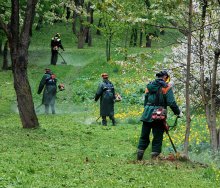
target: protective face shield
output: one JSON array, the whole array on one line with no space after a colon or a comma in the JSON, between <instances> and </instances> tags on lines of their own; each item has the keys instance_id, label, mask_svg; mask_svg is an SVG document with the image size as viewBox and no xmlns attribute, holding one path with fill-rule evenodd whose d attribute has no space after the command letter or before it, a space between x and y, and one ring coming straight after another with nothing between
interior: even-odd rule
<instances>
[{"instance_id":1,"label":"protective face shield","mask_svg":"<svg viewBox=\"0 0 220 188\"><path fill-rule=\"evenodd\" d=\"M167 83L171 82L170 81L170 76L168 74L166 82Z\"/></svg>"},{"instance_id":2,"label":"protective face shield","mask_svg":"<svg viewBox=\"0 0 220 188\"><path fill-rule=\"evenodd\" d=\"M56 33L55 37L60 38L60 34L58 33Z\"/></svg>"}]
</instances>

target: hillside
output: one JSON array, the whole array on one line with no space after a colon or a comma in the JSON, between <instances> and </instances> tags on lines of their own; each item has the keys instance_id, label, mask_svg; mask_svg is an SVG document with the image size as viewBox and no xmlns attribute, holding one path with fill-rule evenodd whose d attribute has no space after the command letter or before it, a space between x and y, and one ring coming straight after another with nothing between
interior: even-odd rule
<instances>
[{"instance_id":1,"label":"hillside","mask_svg":"<svg viewBox=\"0 0 220 188\"><path fill-rule=\"evenodd\" d=\"M59 83L65 83L66 90L58 93L56 107L57 115L45 115L43 107L37 112L40 123L40 128L33 130L22 129L16 106L16 99L13 87L12 75L10 71L0 71L0 136L1 140L0 149L0 187L6 187L27 188L32 187L36 188L84 187L180 187L219 187L220 171L212 165L208 166L197 163L187 162L175 160L171 161L167 160L155 161L150 160L150 148L146 151L143 162L136 162L136 149L141 130L141 123L139 119L143 109L143 91L147 80L152 79L155 73L151 68L156 61L162 60L164 54L170 51L169 44L173 42L173 31L169 31L163 36L161 41L155 41L152 49L140 48L129 48L129 54L144 53L152 53L152 57L146 60L143 69L141 64L129 65L125 68L114 62L106 63L103 38L99 37L95 38L93 47L78 50L75 43L76 39L71 32L71 28L63 24L59 24L49 27L45 27L39 32L33 33L29 54L29 78L36 108L41 102L42 95L37 95L38 85L46 67L51 68L58 78ZM96 121L99 116L99 104L93 101L94 94L100 81L101 72L108 72L111 80L115 85L116 90L123 96L123 101L115 106L117 126L100 127L100 119ZM61 53L68 65L60 64L63 59L59 58L57 67L49 65L50 59L50 40L55 32L60 32L65 51ZM175 142L180 150L184 129L184 120L180 120L177 131L172 133ZM173 150L165 134L164 155L168 155ZM121 60L120 56L113 52L113 60ZM204 135L195 137L199 139L208 135L204 132ZM169 123L173 123L174 117L170 116ZM200 122L194 123L199 126ZM159 47L164 47L162 51Z\"/></svg>"}]
</instances>

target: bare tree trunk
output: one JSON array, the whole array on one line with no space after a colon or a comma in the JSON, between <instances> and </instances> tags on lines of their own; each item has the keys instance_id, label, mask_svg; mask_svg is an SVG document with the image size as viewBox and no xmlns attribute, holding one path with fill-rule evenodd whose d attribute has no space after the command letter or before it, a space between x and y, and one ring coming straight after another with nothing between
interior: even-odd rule
<instances>
[{"instance_id":1,"label":"bare tree trunk","mask_svg":"<svg viewBox=\"0 0 220 188\"><path fill-rule=\"evenodd\" d=\"M191 55L191 46L192 28L192 0L189 0L189 10L188 27L188 47L187 62L187 66L186 71L187 69L186 78L186 130L184 144L184 153L188 158L189 137L190 135L190 121L191 123L190 114L190 87L189 89L190 83L189 85L190 79L190 73Z\"/></svg>"},{"instance_id":2,"label":"bare tree trunk","mask_svg":"<svg viewBox=\"0 0 220 188\"><path fill-rule=\"evenodd\" d=\"M217 72L218 62L220 54L220 49L218 48L217 48L214 53L215 53L214 61L213 65L212 74L211 91L211 103L210 118L210 122L211 132L210 137L211 135L211 146L214 153L217 151L218 147L217 129L216 122L216 88ZM219 27L218 44L220 44L220 29Z\"/></svg>"},{"instance_id":3,"label":"bare tree trunk","mask_svg":"<svg viewBox=\"0 0 220 188\"><path fill-rule=\"evenodd\" d=\"M106 57L107 63L110 59L110 55L109 48L110 42L108 38L106 41Z\"/></svg>"},{"instance_id":4,"label":"bare tree trunk","mask_svg":"<svg viewBox=\"0 0 220 188\"><path fill-rule=\"evenodd\" d=\"M134 27L133 26L130 40L130 46L134 46L133 47L137 46L137 37L138 39L137 33L137 29L138 28Z\"/></svg>"},{"instance_id":5,"label":"bare tree trunk","mask_svg":"<svg viewBox=\"0 0 220 188\"><path fill-rule=\"evenodd\" d=\"M101 32L99 28L103 27L102 26L102 18L99 18L99 21L97 26L98 28L96 32L97 35L101 35Z\"/></svg>"},{"instance_id":6,"label":"bare tree trunk","mask_svg":"<svg viewBox=\"0 0 220 188\"><path fill-rule=\"evenodd\" d=\"M218 150L220 150L220 129L217 129L217 140Z\"/></svg>"},{"instance_id":7,"label":"bare tree trunk","mask_svg":"<svg viewBox=\"0 0 220 188\"><path fill-rule=\"evenodd\" d=\"M35 29L38 31L42 28L43 24L43 13L41 16L40 14L37 25Z\"/></svg>"},{"instance_id":8,"label":"bare tree trunk","mask_svg":"<svg viewBox=\"0 0 220 188\"><path fill-rule=\"evenodd\" d=\"M206 14L207 2L203 4L202 9L202 22L200 31L199 48L200 67L200 78L201 90L201 94L204 105L208 107L207 105L208 103L207 97L205 91L205 74L204 72L205 68L204 63L205 61L203 53L204 55L204 47L203 43L204 39L204 30L205 20ZM203 0L205 1L207 0Z\"/></svg>"},{"instance_id":9,"label":"bare tree trunk","mask_svg":"<svg viewBox=\"0 0 220 188\"><path fill-rule=\"evenodd\" d=\"M4 54L3 53L2 47L3 45L3 41L1 37L0 39L0 55ZM1 27L0 29L1 31Z\"/></svg>"},{"instance_id":10,"label":"bare tree trunk","mask_svg":"<svg viewBox=\"0 0 220 188\"><path fill-rule=\"evenodd\" d=\"M152 41L150 37L150 34L146 34L146 47L152 48L151 47L151 43Z\"/></svg>"},{"instance_id":11,"label":"bare tree trunk","mask_svg":"<svg viewBox=\"0 0 220 188\"><path fill-rule=\"evenodd\" d=\"M90 24L93 24L93 12L94 12L92 8L91 7L92 5L90 1L89 0L87 7L87 16L88 14L87 18L87 22ZM85 32L86 33L85 36L86 34L85 42L88 43L88 46L92 46L92 37L91 28L89 24L87 27L86 25Z\"/></svg>"},{"instance_id":12,"label":"bare tree trunk","mask_svg":"<svg viewBox=\"0 0 220 188\"><path fill-rule=\"evenodd\" d=\"M3 63L2 70L8 70L9 69L8 62L8 40L6 40L5 43L3 51Z\"/></svg>"},{"instance_id":13,"label":"bare tree trunk","mask_svg":"<svg viewBox=\"0 0 220 188\"><path fill-rule=\"evenodd\" d=\"M73 12L73 16L72 29L73 33L76 34L77 33L76 30L76 23L77 15L76 11Z\"/></svg>"},{"instance_id":14,"label":"bare tree trunk","mask_svg":"<svg viewBox=\"0 0 220 188\"><path fill-rule=\"evenodd\" d=\"M71 11L69 6L67 6L66 9L66 19L68 20L70 17Z\"/></svg>"},{"instance_id":15,"label":"bare tree trunk","mask_svg":"<svg viewBox=\"0 0 220 188\"><path fill-rule=\"evenodd\" d=\"M128 28L126 31L125 37L124 48L125 52L124 53L124 60L126 61L128 56L127 45L128 38L129 30Z\"/></svg>"},{"instance_id":16,"label":"bare tree trunk","mask_svg":"<svg viewBox=\"0 0 220 188\"><path fill-rule=\"evenodd\" d=\"M78 16L78 17L80 21L80 29L77 36L78 36L78 49L82 49L84 47L85 35L85 29L83 25L83 20L81 16Z\"/></svg>"},{"instance_id":17,"label":"bare tree trunk","mask_svg":"<svg viewBox=\"0 0 220 188\"><path fill-rule=\"evenodd\" d=\"M39 126L38 120L34 109L34 105L32 97L31 89L28 81L27 72L28 54L28 50L30 38L30 33L33 22L33 18L35 14L35 8L38 0L31 0L27 1L27 6L25 12L25 17L24 22L20 30L19 15L20 6L19 4L19 0L11 0L11 17L10 28L9 30L7 25L0 19L0 23L7 36L9 43L11 57L12 63L12 69L14 80L14 86L16 93L19 113L23 127L26 128L35 128Z\"/></svg>"},{"instance_id":18,"label":"bare tree trunk","mask_svg":"<svg viewBox=\"0 0 220 188\"><path fill-rule=\"evenodd\" d=\"M39 124L35 113L33 101L32 94L28 79L27 72L27 64L28 54L23 49L19 50L17 49L18 54L13 54L14 49L11 54L12 58L13 66L12 70L13 70L14 83L14 87L16 92L17 98L18 108L22 123L23 127L26 128L34 128L38 126ZM19 54L18 56L16 55Z\"/></svg>"},{"instance_id":19,"label":"bare tree trunk","mask_svg":"<svg viewBox=\"0 0 220 188\"><path fill-rule=\"evenodd\" d=\"M141 28L140 33L139 46L142 47L142 45L143 41L142 43L143 37L143 30Z\"/></svg>"}]
</instances>

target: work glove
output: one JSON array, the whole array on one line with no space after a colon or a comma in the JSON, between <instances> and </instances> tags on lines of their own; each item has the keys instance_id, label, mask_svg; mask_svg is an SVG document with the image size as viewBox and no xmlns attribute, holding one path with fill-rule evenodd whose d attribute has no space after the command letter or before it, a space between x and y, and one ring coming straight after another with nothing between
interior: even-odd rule
<instances>
[{"instance_id":1,"label":"work glove","mask_svg":"<svg viewBox=\"0 0 220 188\"><path fill-rule=\"evenodd\" d=\"M164 126L165 130L165 131L169 131L170 128L167 124Z\"/></svg>"},{"instance_id":2,"label":"work glove","mask_svg":"<svg viewBox=\"0 0 220 188\"><path fill-rule=\"evenodd\" d=\"M176 116L179 118L183 117L183 115L182 110L179 115Z\"/></svg>"}]
</instances>

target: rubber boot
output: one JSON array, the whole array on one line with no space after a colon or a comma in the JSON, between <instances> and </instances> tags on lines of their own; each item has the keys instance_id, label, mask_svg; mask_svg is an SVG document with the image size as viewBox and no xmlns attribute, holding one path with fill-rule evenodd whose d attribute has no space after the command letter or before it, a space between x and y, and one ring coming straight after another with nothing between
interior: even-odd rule
<instances>
[{"instance_id":1,"label":"rubber boot","mask_svg":"<svg viewBox=\"0 0 220 188\"><path fill-rule=\"evenodd\" d=\"M115 126L116 124L116 122L114 116L109 116L110 120L112 121L112 125Z\"/></svg>"},{"instance_id":2,"label":"rubber boot","mask_svg":"<svg viewBox=\"0 0 220 188\"><path fill-rule=\"evenodd\" d=\"M142 150L138 149L137 154L137 160L139 160L139 161L143 159L144 154L144 150Z\"/></svg>"},{"instance_id":3,"label":"rubber boot","mask_svg":"<svg viewBox=\"0 0 220 188\"><path fill-rule=\"evenodd\" d=\"M107 126L107 122L106 117L102 117L102 124L103 126Z\"/></svg>"},{"instance_id":4,"label":"rubber boot","mask_svg":"<svg viewBox=\"0 0 220 188\"><path fill-rule=\"evenodd\" d=\"M116 124L116 122L114 118L112 120L112 125L115 126Z\"/></svg>"},{"instance_id":5,"label":"rubber boot","mask_svg":"<svg viewBox=\"0 0 220 188\"><path fill-rule=\"evenodd\" d=\"M156 159L157 159L160 154L161 153L156 152L152 152L151 155L151 159L155 160Z\"/></svg>"}]
</instances>

